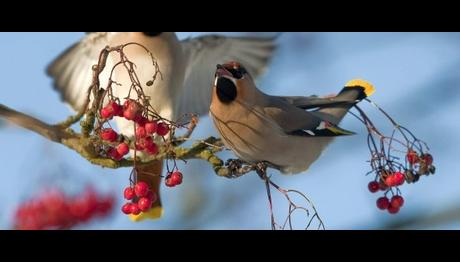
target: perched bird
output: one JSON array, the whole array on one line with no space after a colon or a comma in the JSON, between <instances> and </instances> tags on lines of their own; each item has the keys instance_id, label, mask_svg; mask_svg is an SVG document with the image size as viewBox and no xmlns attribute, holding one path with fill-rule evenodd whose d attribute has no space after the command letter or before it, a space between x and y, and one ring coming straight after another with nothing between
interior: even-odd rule
<instances>
[{"instance_id":1,"label":"perched bird","mask_svg":"<svg viewBox=\"0 0 460 262\"><path fill-rule=\"evenodd\" d=\"M347 83L338 95L333 97L322 98L315 96L304 97L272 96L264 93L257 88L251 75L245 67L236 62L231 62L223 65L217 65L211 99L210 114L216 128L220 134L224 144L228 147L242 160L249 163L267 162L279 169L283 173L288 174L297 173L307 170L312 163L316 161L328 144L337 136L354 134L337 126L351 107L374 92L373 86L364 80L353 80Z\"/></svg>"},{"instance_id":2,"label":"perched bird","mask_svg":"<svg viewBox=\"0 0 460 262\"><path fill-rule=\"evenodd\" d=\"M71 105L73 109L78 110L84 105L87 89L91 83L92 66L97 63L100 51L106 46L115 46L132 42L143 45L151 52L158 63L162 78L157 78L153 85L144 87L145 94L151 97L150 103L163 118L174 120L186 113L194 113L200 115L207 113L209 109L211 91L209 87L213 80L213 70L216 64L231 60L243 61L247 66L248 71L255 76L260 75L266 67L275 47L274 38L227 37L214 35L206 36L179 41L175 33L171 32L122 32L118 33L102 32L93 32L88 34L79 42L69 48L49 65L47 72L54 80L55 89L60 92L63 100ZM145 83L153 78L154 70L151 59L141 47L133 45L128 47L124 50L127 57L136 65L137 73L140 83ZM158 162L138 169L138 180L145 181L159 193L159 188L161 180L162 162ZM131 83L127 73L121 67L117 67L112 78L123 86L114 89L114 94L121 99L126 98ZM109 56L105 69L101 75L101 88L106 85L111 68L119 58L119 54L113 53ZM145 217L156 218L162 215L161 203L159 199L149 213L131 217L135 220L139 220ZM122 118L116 118L117 124L120 131L127 135L133 135L132 123Z\"/></svg>"}]
</instances>

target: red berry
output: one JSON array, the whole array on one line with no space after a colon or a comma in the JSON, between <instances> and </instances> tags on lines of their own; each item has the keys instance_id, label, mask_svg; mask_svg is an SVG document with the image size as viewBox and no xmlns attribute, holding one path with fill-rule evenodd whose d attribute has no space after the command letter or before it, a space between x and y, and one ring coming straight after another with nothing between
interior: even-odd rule
<instances>
[{"instance_id":1,"label":"red berry","mask_svg":"<svg viewBox=\"0 0 460 262\"><path fill-rule=\"evenodd\" d=\"M135 113L129 110L124 110L123 113L123 117L127 119L128 120L133 120L135 117Z\"/></svg>"},{"instance_id":2,"label":"red berry","mask_svg":"<svg viewBox=\"0 0 460 262\"><path fill-rule=\"evenodd\" d=\"M150 135L154 134L157 130L158 125L156 121L150 121L146 123L145 124L145 131Z\"/></svg>"},{"instance_id":3,"label":"red berry","mask_svg":"<svg viewBox=\"0 0 460 262\"><path fill-rule=\"evenodd\" d=\"M377 192L380 188L380 187L379 183L375 181L371 181L370 183L369 181L368 188L371 193L373 193Z\"/></svg>"},{"instance_id":4,"label":"red berry","mask_svg":"<svg viewBox=\"0 0 460 262\"><path fill-rule=\"evenodd\" d=\"M136 127L136 131L135 133L137 138L142 138L146 137L146 133L147 135L145 128L142 126L138 126Z\"/></svg>"},{"instance_id":5,"label":"red berry","mask_svg":"<svg viewBox=\"0 0 460 262\"><path fill-rule=\"evenodd\" d=\"M166 123L162 122L160 122L159 124L158 122L156 133L157 131L157 134L161 136L165 136L169 131L169 127Z\"/></svg>"},{"instance_id":6,"label":"red berry","mask_svg":"<svg viewBox=\"0 0 460 262\"><path fill-rule=\"evenodd\" d=\"M381 191L385 191L389 188L388 187L383 180L380 180L379 183L379 188Z\"/></svg>"},{"instance_id":7,"label":"red berry","mask_svg":"<svg viewBox=\"0 0 460 262\"><path fill-rule=\"evenodd\" d=\"M117 151L119 154L123 156L129 153L129 147L126 143L122 143L117 146Z\"/></svg>"},{"instance_id":8,"label":"red berry","mask_svg":"<svg viewBox=\"0 0 460 262\"><path fill-rule=\"evenodd\" d=\"M170 178L167 179L165 179L165 185L169 187L173 187L177 185L173 184Z\"/></svg>"},{"instance_id":9,"label":"red berry","mask_svg":"<svg viewBox=\"0 0 460 262\"><path fill-rule=\"evenodd\" d=\"M140 214L141 210L139 208L137 204L133 203L131 203L130 206L130 213L136 215Z\"/></svg>"},{"instance_id":10,"label":"red berry","mask_svg":"<svg viewBox=\"0 0 460 262\"><path fill-rule=\"evenodd\" d=\"M102 117L106 119L110 119L114 116L122 116L123 112L123 110L121 106L115 101L110 101L105 107L101 109L100 113Z\"/></svg>"},{"instance_id":11,"label":"red berry","mask_svg":"<svg viewBox=\"0 0 460 262\"><path fill-rule=\"evenodd\" d=\"M137 115L134 120L139 126L143 126L147 123L148 119L141 115Z\"/></svg>"},{"instance_id":12,"label":"red berry","mask_svg":"<svg viewBox=\"0 0 460 262\"><path fill-rule=\"evenodd\" d=\"M173 183L171 179L171 174L168 174L165 179L165 185L169 187L173 187L177 185Z\"/></svg>"},{"instance_id":13,"label":"red berry","mask_svg":"<svg viewBox=\"0 0 460 262\"><path fill-rule=\"evenodd\" d=\"M135 185L134 189L136 196L141 197L145 197L147 194L149 190L149 187L147 183L142 181L140 181Z\"/></svg>"},{"instance_id":14,"label":"red berry","mask_svg":"<svg viewBox=\"0 0 460 262\"><path fill-rule=\"evenodd\" d=\"M135 145L136 150L140 151L144 150L144 148L141 141L137 141L136 140Z\"/></svg>"},{"instance_id":15,"label":"red berry","mask_svg":"<svg viewBox=\"0 0 460 262\"><path fill-rule=\"evenodd\" d=\"M390 205L393 207L395 207L399 208L403 206L404 202L404 200L402 196L396 195L392 197Z\"/></svg>"},{"instance_id":16,"label":"red berry","mask_svg":"<svg viewBox=\"0 0 460 262\"><path fill-rule=\"evenodd\" d=\"M399 207L395 207L390 205L388 208L388 212L391 214L395 214L399 212L400 208Z\"/></svg>"},{"instance_id":17,"label":"red berry","mask_svg":"<svg viewBox=\"0 0 460 262\"><path fill-rule=\"evenodd\" d=\"M150 144L148 144L145 148L145 149L149 154L154 155L158 153L158 148L156 144L154 143Z\"/></svg>"},{"instance_id":18,"label":"red berry","mask_svg":"<svg viewBox=\"0 0 460 262\"><path fill-rule=\"evenodd\" d=\"M105 107L101 109L100 112L101 117L105 119L109 119L113 117L113 116L109 109Z\"/></svg>"},{"instance_id":19,"label":"red berry","mask_svg":"<svg viewBox=\"0 0 460 262\"><path fill-rule=\"evenodd\" d=\"M170 178L172 183L175 185L180 185L182 182L183 176L181 172L177 171L171 174L171 178Z\"/></svg>"},{"instance_id":20,"label":"red berry","mask_svg":"<svg viewBox=\"0 0 460 262\"><path fill-rule=\"evenodd\" d=\"M109 128L106 128L108 129L103 129L100 134L101 139L111 142L117 141L118 135L113 129Z\"/></svg>"},{"instance_id":21,"label":"red berry","mask_svg":"<svg viewBox=\"0 0 460 262\"><path fill-rule=\"evenodd\" d=\"M400 172L395 172L393 176L394 176L393 181L393 182L395 186L399 186L403 184L405 180L405 178L404 174Z\"/></svg>"},{"instance_id":22,"label":"red berry","mask_svg":"<svg viewBox=\"0 0 460 262\"><path fill-rule=\"evenodd\" d=\"M419 163L419 159L418 156L416 152L412 150L409 150L406 156L406 158L408 162L408 163L412 165L417 163L418 161Z\"/></svg>"},{"instance_id":23,"label":"red berry","mask_svg":"<svg viewBox=\"0 0 460 262\"><path fill-rule=\"evenodd\" d=\"M140 109L141 107L136 101L132 100L126 100L123 107L123 115L126 119L131 120L133 120L140 116Z\"/></svg>"},{"instance_id":24,"label":"red berry","mask_svg":"<svg viewBox=\"0 0 460 262\"><path fill-rule=\"evenodd\" d=\"M122 159L123 157L124 156L120 154L117 149L111 147L111 148L108 149L107 154L107 155L113 159L118 161Z\"/></svg>"},{"instance_id":25,"label":"red berry","mask_svg":"<svg viewBox=\"0 0 460 262\"><path fill-rule=\"evenodd\" d=\"M422 158L425 162L427 166L432 165L433 161L433 158L431 154L424 154L423 153Z\"/></svg>"},{"instance_id":26,"label":"red berry","mask_svg":"<svg viewBox=\"0 0 460 262\"><path fill-rule=\"evenodd\" d=\"M121 105L120 105L115 101L110 101L106 107L107 108L111 111L112 115L117 116L123 116L123 109Z\"/></svg>"},{"instance_id":27,"label":"red berry","mask_svg":"<svg viewBox=\"0 0 460 262\"><path fill-rule=\"evenodd\" d=\"M126 189L125 187L124 194L124 198L128 200L132 200L134 198L135 194L134 189L131 187L127 187Z\"/></svg>"},{"instance_id":28,"label":"red berry","mask_svg":"<svg viewBox=\"0 0 460 262\"><path fill-rule=\"evenodd\" d=\"M129 203L124 204L121 208L121 212L125 213L127 215L131 214L131 205L133 204Z\"/></svg>"},{"instance_id":29,"label":"red berry","mask_svg":"<svg viewBox=\"0 0 460 262\"><path fill-rule=\"evenodd\" d=\"M395 182L393 174L391 174L385 179L385 183L388 187L392 187L396 185Z\"/></svg>"},{"instance_id":30,"label":"red berry","mask_svg":"<svg viewBox=\"0 0 460 262\"><path fill-rule=\"evenodd\" d=\"M141 197L143 198L140 198L137 204L140 210L144 212L150 209L151 205L152 205L152 201L146 197Z\"/></svg>"},{"instance_id":31,"label":"red berry","mask_svg":"<svg viewBox=\"0 0 460 262\"><path fill-rule=\"evenodd\" d=\"M382 210L384 210L388 208L390 204L390 200L389 202L388 198L384 197L379 197L381 198L378 198L376 203L378 208Z\"/></svg>"},{"instance_id":32,"label":"red berry","mask_svg":"<svg viewBox=\"0 0 460 262\"><path fill-rule=\"evenodd\" d=\"M145 149L151 147L154 143L152 138L150 137L144 137L146 138L142 138L138 140L138 144L139 148Z\"/></svg>"}]
</instances>

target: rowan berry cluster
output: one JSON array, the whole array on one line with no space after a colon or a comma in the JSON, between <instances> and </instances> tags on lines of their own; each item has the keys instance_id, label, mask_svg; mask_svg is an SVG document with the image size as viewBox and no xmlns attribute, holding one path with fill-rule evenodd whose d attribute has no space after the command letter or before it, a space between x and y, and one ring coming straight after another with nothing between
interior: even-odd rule
<instances>
[{"instance_id":1,"label":"rowan berry cluster","mask_svg":"<svg viewBox=\"0 0 460 262\"><path fill-rule=\"evenodd\" d=\"M126 99L122 107L116 100L109 101L106 106L100 110L101 123L107 123L115 117L122 117L129 121L133 121L135 133L134 140L132 143L127 137L122 134L119 134L111 128L101 128L99 132L99 138L109 144L104 151L108 157L118 161L124 158L129 153L131 143L137 151L142 151L150 155L156 155L159 150L158 146L154 140L155 135L162 137L166 136L171 130L170 124L159 120L153 116L146 116L142 113L146 111L140 103L131 99Z\"/></svg>"},{"instance_id":2,"label":"rowan berry cluster","mask_svg":"<svg viewBox=\"0 0 460 262\"><path fill-rule=\"evenodd\" d=\"M365 124L368 130L368 145L371 156L370 162L371 171L366 174L374 173L375 177L368 185L368 190L373 193L380 191L384 191L384 196L378 198L376 204L379 209L386 210L391 214L398 213L404 202L400 188L404 184L414 183L418 181L422 175L429 175L435 173L435 168L433 164L433 156L427 152L429 149L426 143L414 136L412 132L397 123L382 109L374 103L370 101L370 103L379 109L391 123L393 127L393 131L391 136L384 135L372 122L367 116L359 107L355 106L361 114L360 120Z\"/></svg>"},{"instance_id":3,"label":"rowan berry cluster","mask_svg":"<svg viewBox=\"0 0 460 262\"><path fill-rule=\"evenodd\" d=\"M155 192L150 189L148 184L140 180L134 187L126 187L123 193L126 200L132 201L124 204L121 209L124 214L131 214L138 215L142 212L147 212L152 206L152 204L156 202L158 198Z\"/></svg>"},{"instance_id":4,"label":"rowan berry cluster","mask_svg":"<svg viewBox=\"0 0 460 262\"><path fill-rule=\"evenodd\" d=\"M93 188L89 187L77 196L66 196L60 189L53 189L45 191L44 193L28 201L21 204L17 209L14 217L15 229L26 230L66 229L68 229L97 217L106 217L113 209L115 198L112 194L103 196L96 193Z\"/></svg>"}]
</instances>

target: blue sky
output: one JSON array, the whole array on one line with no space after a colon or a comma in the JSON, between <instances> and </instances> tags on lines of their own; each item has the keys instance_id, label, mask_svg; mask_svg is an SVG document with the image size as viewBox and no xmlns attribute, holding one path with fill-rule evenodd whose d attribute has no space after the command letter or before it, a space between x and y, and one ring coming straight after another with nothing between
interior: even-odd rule
<instances>
[{"instance_id":1,"label":"blue sky","mask_svg":"<svg viewBox=\"0 0 460 262\"><path fill-rule=\"evenodd\" d=\"M284 176L272 171L274 181L283 187L297 189L306 193L315 204L328 229L374 229L414 214L430 214L457 204L460 199L460 189L458 138L460 108L458 91L460 86L460 33L283 33L278 41L279 46L268 72L258 81L259 87L268 93L279 95L323 95L337 92L350 79L363 78L373 83L377 90L372 99L394 116L397 121L414 131L417 136L428 142L434 155L437 175L424 178L419 183L402 187L406 202L400 213L394 217L375 208L375 196L367 191L368 178L363 175L368 171L365 129L350 115L341 123L342 127L356 131L356 136L337 139L307 172L293 176ZM205 163L189 162L184 168L184 185L173 189L161 189L166 211L164 219L133 224L120 212L115 212L110 218L80 226L84 229L270 229L264 185L255 174L234 180L216 177ZM121 190L128 183L129 169L111 170L92 166L75 153L60 145L51 143L28 131L8 126L0 130L0 171L3 181L0 185L0 228L10 228L12 211L19 202L32 196L45 185L61 186L71 193L80 190L85 183L92 183L105 192L114 191L121 197ZM0 103L31 114L51 123L64 119L71 112L59 99L44 71L48 63L62 51L82 37L84 33L0 33L0 70L2 78ZM200 138L217 134L206 116L201 122L193 137ZM363 104L363 108L380 124L383 120L373 107ZM460 224L456 221L428 228L458 229ZM203 35L208 33L178 33L180 38ZM223 153L222 158L231 157L231 153ZM280 201L279 208L286 208Z\"/></svg>"}]
</instances>

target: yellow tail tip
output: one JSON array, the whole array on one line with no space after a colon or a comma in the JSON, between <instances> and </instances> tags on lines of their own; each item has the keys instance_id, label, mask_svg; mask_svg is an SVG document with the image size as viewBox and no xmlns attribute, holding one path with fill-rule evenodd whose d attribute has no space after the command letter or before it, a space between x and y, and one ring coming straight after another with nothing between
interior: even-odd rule
<instances>
[{"instance_id":1,"label":"yellow tail tip","mask_svg":"<svg viewBox=\"0 0 460 262\"><path fill-rule=\"evenodd\" d=\"M337 127L335 127L331 126L331 127L326 128L336 134L341 135L355 135L356 133Z\"/></svg>"},{"instance_id":2,"label":"yellow tail tip","mask_svg":"<svg viewBox=\"0 0 460 262\"><path fill-rule=\"evenodd\" d=\"M353 79L346 84L345 87L354 87L358 86L364 88L364 92L367 97L371 96L375 91L375 89L372 84L364 80L358 79Z\"/></svg>"},{"instance_id":3,"label":"yellow tail tip","mask_svg":"<svg viewBox=\"0 0 460 262\"><path fill-rule=\"evenodd\" d=\"M129 217L132 221L137 222L139 222L148 219L153 220L161 218L163 214L163 209L161 206L157 206L150 209L150 210L146 212L142 212L138 215L136 215L130 214Z\"/></svg>"}]
</instances>

